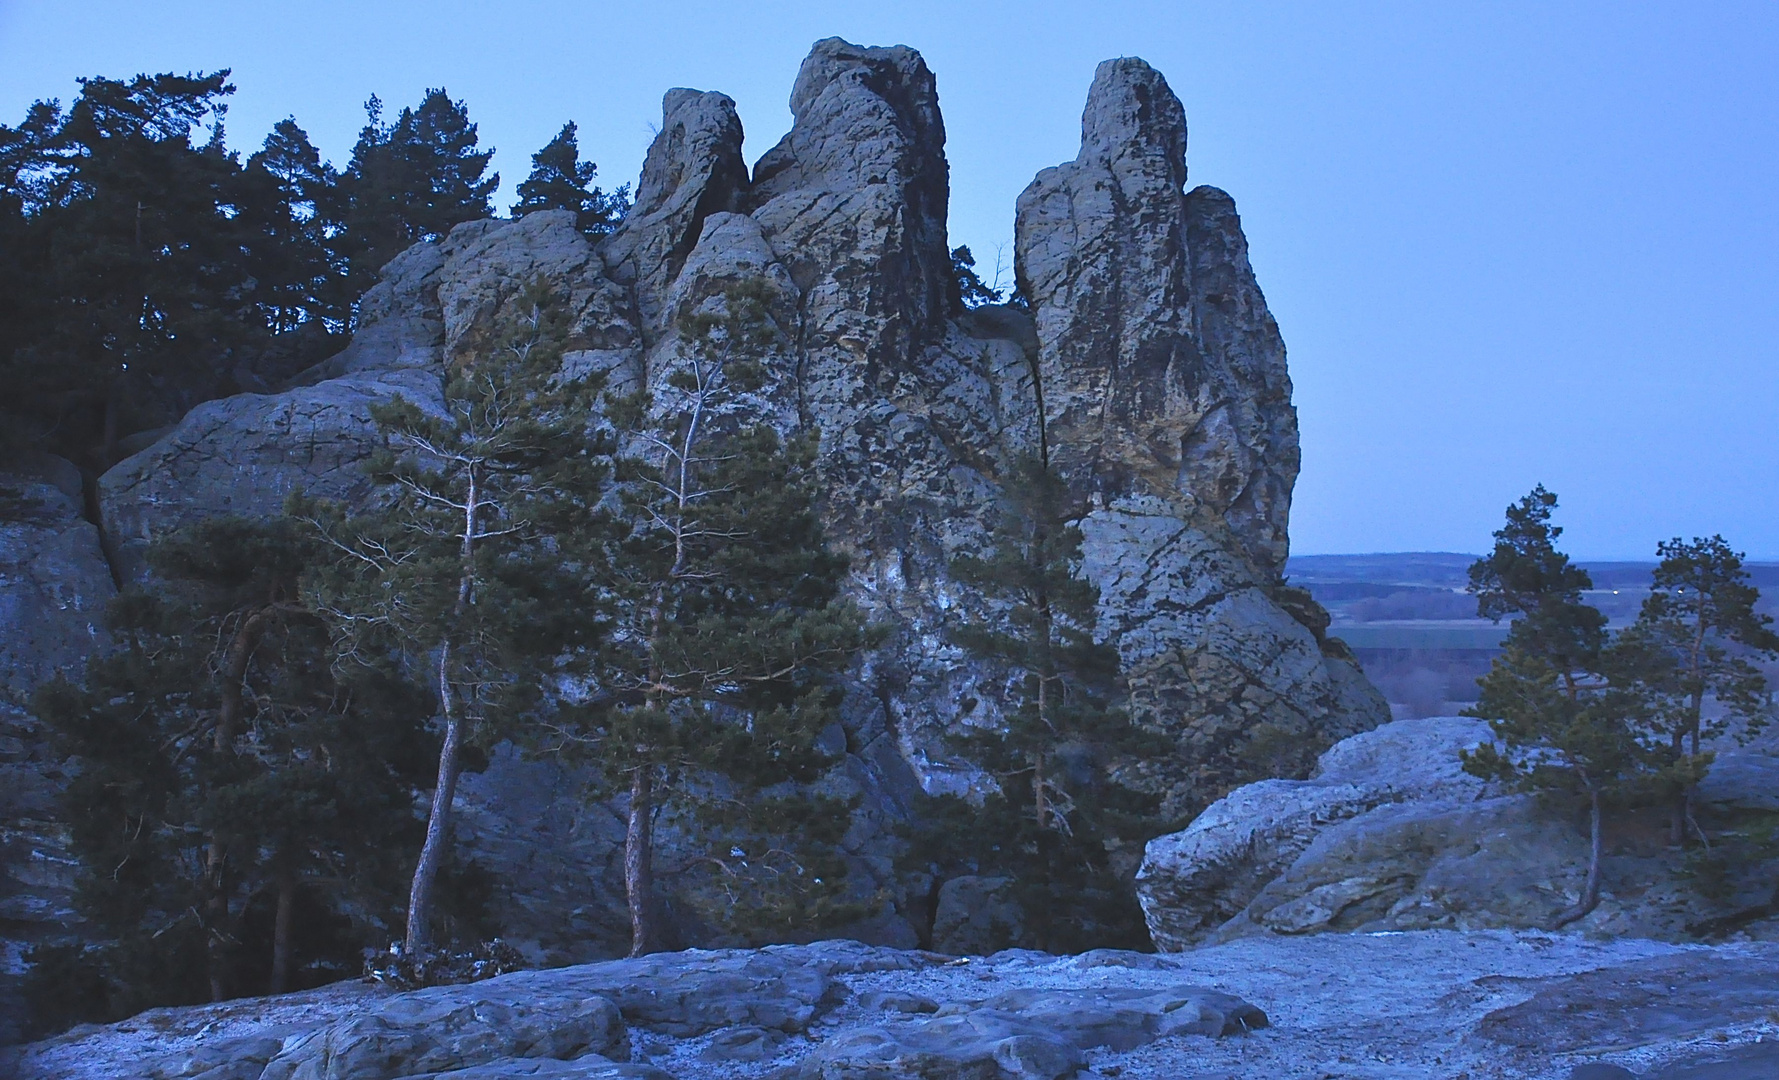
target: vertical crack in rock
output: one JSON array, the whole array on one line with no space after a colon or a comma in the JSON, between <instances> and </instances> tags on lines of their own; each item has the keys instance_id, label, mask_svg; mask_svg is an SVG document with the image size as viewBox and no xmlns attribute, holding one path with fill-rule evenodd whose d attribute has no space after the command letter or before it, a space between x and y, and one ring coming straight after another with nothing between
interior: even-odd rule
<instances>
[{"instance_id":1,"label":"vertical crack in rock","mask_svg":"<svg viewBox=\"0 0 1779 1080\"><path fill-rule=\"evenodd\" d=\"M615 233L604 242L602 253L616 281L631 287L645 332L652 341L666 330L667 292L702 233L705 222L713 214L736 209L748 186L747 170L741 154L743 130L732 99L719 93L676 88L664 94L662 129L651 144L636 189L635 202Z\"/></svg>"}]
</instances>

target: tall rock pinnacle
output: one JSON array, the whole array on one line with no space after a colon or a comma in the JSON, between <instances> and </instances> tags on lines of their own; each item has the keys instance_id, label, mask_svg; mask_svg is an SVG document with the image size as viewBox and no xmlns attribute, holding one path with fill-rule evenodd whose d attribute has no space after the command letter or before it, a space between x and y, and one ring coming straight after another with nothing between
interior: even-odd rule
<instances>
[{"instance_id":1,"label":"tall rock pinnacle","mask_svg":"<svg viewBox=\"0 0 1779 1080\"><path fill-rule=\"evenodd\" d=\"M1083 113L1081 150L1075 161L1042 171L1018 200L1015 274L1033 306L1040 349L1039 368L1050 441L1066 474L1108 498L1139 493L1162 496L1202 527L1228 530L1259 569L1278 572L1286 556L1289 495L1298 467L1296 428L1282 343L1247 264L1245 243L1228 196L1207 187L1185 194L1187 136L1184 110L1161 75L1138 58L1122 58L1099 65Z\"/></svg>"}]
</instances>

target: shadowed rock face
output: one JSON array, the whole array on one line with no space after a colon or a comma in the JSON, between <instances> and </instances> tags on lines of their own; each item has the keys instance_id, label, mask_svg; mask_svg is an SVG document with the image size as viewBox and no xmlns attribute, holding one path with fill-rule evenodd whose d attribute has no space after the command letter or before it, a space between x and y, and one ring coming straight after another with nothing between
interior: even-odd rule
<instances>
[{"instance_id":1,"label":"shadowed rock face","mask_svg":"<svg viewBox=\"0 0 1779 1080\"><path fill-rule=\"evenodd\" d=\"M984 553L1009 463L1047 443L1079 498L1085 542L1081 572L1100 587L1099 633L1119 647L1136 719L1173 738L1173 752L1125 766L1131 779L1163 796L1165 811L1186 817L1258 771L1307 768L1315 748L1383 721L1388 709L1355 668L1276 601L1298 445L1283 347L1250 268L1234 203L1213 188L1185 191L1185 112L1160 75L1134 58L1102 64L1089 93L1079 157L1040 174L1018 202L1017 273L1030 306L960 310L945 237L948 175L935 79L917 52L826 40L815 44L792 89L793 129L747 173L735 104L721 93L671 89L628 216L613 235L590 245L565 212L466 224L393 260L360 306L365 323L351 347L278 395L245 395L200 406L169 435L103 477L100 508L113 545L130 558L157 534L208 514L275 512L292 487L352 499L367 493L357 462L376 442L368 406L395 393L434 402L448 365L472 363L504 306L539 274L569 298L575 319L569 367L605 373L616 391L658 384L682 362L681 317L716 308L732 284L764 281L777 334L754 407L783 431L816 434L829 535L852 558L849 592L890 634L855 672L844 708L846 759L823 784L859 801L847 842L853 881L897 895L889 828L909 811L914 792L969 791L983 779L946 741L964 725L999 722L1006 680L972 661L952 641L960 620L998 617L992 603L951 580L954 558ZM511 887L543 954L566 960L599 955L620 918L554 915L575 891L516 879ZM523 827L502 837L503 806L531 805L501 794L509 769L465 785L466 817L495 865L522 867ZM579 829L553 870L600 879L592 903L618 896L605 833ZM913 944L926 921L924 896L854 931L886 943Z\"/></svg>"}]
</instances>

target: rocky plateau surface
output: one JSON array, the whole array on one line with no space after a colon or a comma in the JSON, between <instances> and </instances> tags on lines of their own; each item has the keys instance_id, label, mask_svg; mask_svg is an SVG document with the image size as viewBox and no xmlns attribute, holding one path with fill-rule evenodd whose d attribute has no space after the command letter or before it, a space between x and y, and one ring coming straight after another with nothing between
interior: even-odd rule
<instances>
[{"instance_id":1,"label":"rocky plateau surface","mask_svg":"<svg viewBox=\"0 0 1779 1080\"><path fill-rule=\"evenodd\" d=\"M1779 1073L1779 945L1690 946L1504 931L1421 931L1248 939L1169 956L1103 950L1065 958L1023 951L960 958L839 941L747 951L687 952L508 975L483 982L397 994L363 981L277 998L151 1012L0 1053L0 1067L23 1080L516 1080L530 1077L653 1080L1049 1080L1114 1076L1134 1080L1223 1080L1264 1077L1388 1080L1548 1080L1639 1076L1659 1080L1751 1080Z\"/></svg>"}]
</instances>

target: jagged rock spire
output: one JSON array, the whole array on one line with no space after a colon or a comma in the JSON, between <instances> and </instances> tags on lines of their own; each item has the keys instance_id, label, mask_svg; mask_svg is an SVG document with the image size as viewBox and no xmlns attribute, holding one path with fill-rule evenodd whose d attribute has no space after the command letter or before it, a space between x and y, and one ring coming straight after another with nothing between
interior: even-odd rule
<instances>
[{"instance_id":1,"label":"jagged rock spire","mask_svg":"<svg viewBox=\"0 0 1779 1080\"><path fill-rule=\"evenodd\" d=\"M650 147L636 189L635 203L616 232L601 249L616 281L632 286L645 331L651 338L661 332L668 291L711 214L735 210L748 186L747 170L741 154L743 129L732 99L722 94L675 87L664 94L662 127Z\"/></svg>"},{"instance_id":2,"label":"jagged rock spire","mask_svg":"<svg viewBox=\"0 0 1779 1080\"><path fill-rule=\"evenodd\" d=\"M1042 171L1019 198L1016 228L1016 275L1034 308L1040 350L1039 369L1051 442L1064 473L1108 498L1139 493L1165 497L1201 527L1227 528L1258 568L1277 572L1286 554L1285 524L1298 461L1296 431L1282 343L1247 264L1245 242L1228 196L1207 187L1185 194L1187 131L1184 110L1162 76L1139 58L1120 58L1099 65L1083 112L1081 149L1075 161Z\"/></svg>"}]
</instances>

